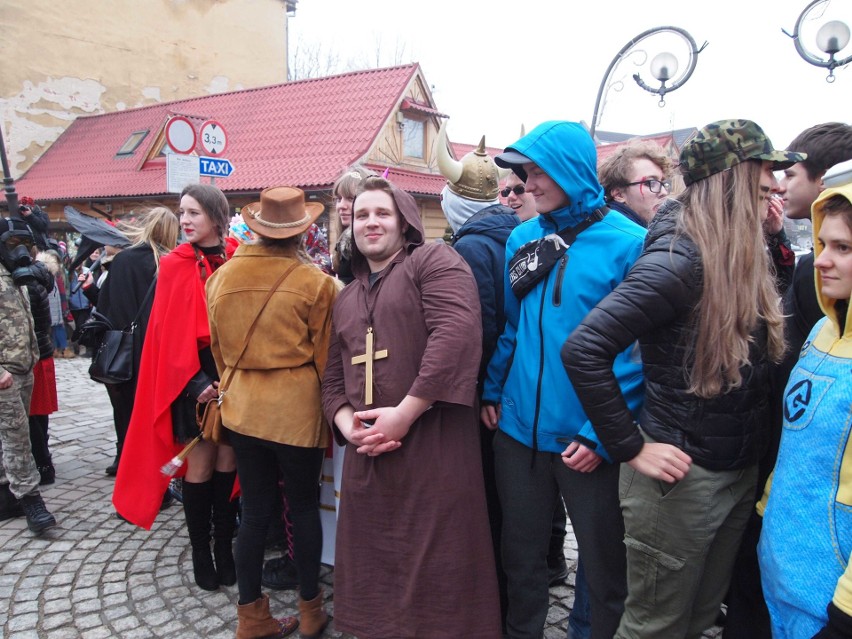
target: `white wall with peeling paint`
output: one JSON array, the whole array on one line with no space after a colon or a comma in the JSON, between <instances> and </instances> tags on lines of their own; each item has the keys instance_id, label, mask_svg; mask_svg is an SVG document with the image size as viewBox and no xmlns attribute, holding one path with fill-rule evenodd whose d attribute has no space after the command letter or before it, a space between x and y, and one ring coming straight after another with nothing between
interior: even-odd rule
<instances>
[{"instance_id":1,"label":"white wall with peeling paint","mask_svg":"<svg viewBox=\"0 0 852 639\"><path fill-rule=\"evenodd\" d=\"M287 21L285 0L73 0L3 0L0 15L0 61L0 120L13 177L17 177L31 165L76 117L142 106L148 104L278 83L286 80Z\"/></svg>"}]
</instances>

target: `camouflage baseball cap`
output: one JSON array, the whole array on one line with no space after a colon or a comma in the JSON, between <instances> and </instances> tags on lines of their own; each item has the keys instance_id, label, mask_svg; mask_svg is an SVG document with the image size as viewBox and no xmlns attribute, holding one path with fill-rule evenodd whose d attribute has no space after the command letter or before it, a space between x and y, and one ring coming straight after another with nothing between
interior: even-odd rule
<instances>
[{"instance_id":1,"label":"camouflage baseball cap","mask_svg":"<svg viewBox=\"0 0 852 639\"><path fill-rule=\"evenodd\" d=\"M744 161L752 159L771 161L773 170L782 170L807 158L806 154L786 151L775 150L771 142L759 125L752 121L741 119L716 121L703 127L683 148L680 155L679 168L687 185L728 169Z\"/></svg>"}]
</instances>

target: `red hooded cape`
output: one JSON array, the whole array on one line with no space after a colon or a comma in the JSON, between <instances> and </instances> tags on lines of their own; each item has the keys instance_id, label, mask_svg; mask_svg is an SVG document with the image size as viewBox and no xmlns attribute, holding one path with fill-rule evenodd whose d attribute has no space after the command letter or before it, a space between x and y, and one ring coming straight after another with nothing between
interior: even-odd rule
<instances>
[{"instance_id":1,"label":"red hooded cape","mask_svg":"<svg viewBox=\"0 0 852 639\"><path fill-rule=\"evenodd\" d=\"M159 471L182 449L183 445L175 442L172 428L171 405L200 368L199 350L211 344L204 283L201 278L201 267L191 244L183 244L162 258L147 333L144 341L134 408L123 449L113 494L113 503L118 513L130 522L149 530L158 512L170 479ZM226 255L229 260L239 243L229 237L226 244ZM206 257L202 255L207 274L214 272ZM185 474L185 465L179 474Z\"/></svg>"}]
</instances>

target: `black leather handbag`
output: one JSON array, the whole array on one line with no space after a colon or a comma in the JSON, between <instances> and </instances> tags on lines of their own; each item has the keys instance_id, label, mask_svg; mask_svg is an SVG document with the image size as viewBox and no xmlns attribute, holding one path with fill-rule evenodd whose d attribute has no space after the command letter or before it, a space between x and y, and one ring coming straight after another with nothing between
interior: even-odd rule
<instances>
[{"instance_id":1,"label":"black leather handbag","mask_svg":"<svg viewBox=\"0 0 852 639\"><path fill-rule=\"evenodd\" d=\"M89 375L93 380L107 384L114 384L126 382L133 378L134 370L133 357L134 353L136 326L134 322L127 330L108 330L104 332L102 340L94 356L89 369Z\"/></svg>"},{"instance_id":2,"label":"black leather handbag","mask_svg":"<svg viewBox=\"0 0 852 639\"><path fill-rule=\"evenodd\" d=\"M78 339L79 344L87 348L91 348L93 351L97 349L102 339L105 332L113 329L111 322L104 316L99 313L94 309L89 317L78 329L79 334Z\"/></svg>"},{"instance_id":3,"label":"black leather handbag","mask_svg":"<svg viewBox=\"0 0 852 639\"><path fill-rule=\"evenodd\" d=\"M109 329L104 331L102 339L92 360L89 370L89 375L93 380L106 384L116 384L130 381L134 376L134 353L136 348L135 341L137 337L138 322L143 311L147 307L148 301L154 290L156 282L156 277L151 284L141 305L129 327L122 330Z\"/></svg>"}]
</instances>

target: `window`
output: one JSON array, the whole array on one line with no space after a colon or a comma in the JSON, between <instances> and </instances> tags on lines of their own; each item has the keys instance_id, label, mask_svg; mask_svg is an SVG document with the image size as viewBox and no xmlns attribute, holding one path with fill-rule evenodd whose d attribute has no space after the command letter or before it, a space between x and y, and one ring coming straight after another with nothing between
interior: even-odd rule
<instances>
[{"instance_id":1,"label":"window","mask_svg":"<svg viewBox=\"0 0 852 639\"><path fill-rule=\"evenodd\" d=\"M403 148L404 156L408 157L424 159L424 122L406 117L403 120Z\"/></svg>"},{"instance_id":2,"label":"window","mask_svg":"<svg viewBox=\"0 0 852 639\"><path fill-rule=\"evenodd\" d=\"M117 152L116 156L125 156L132 155L150 131L148 130L134 131Z\"/></svg>"}]
</instances>

